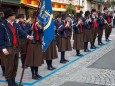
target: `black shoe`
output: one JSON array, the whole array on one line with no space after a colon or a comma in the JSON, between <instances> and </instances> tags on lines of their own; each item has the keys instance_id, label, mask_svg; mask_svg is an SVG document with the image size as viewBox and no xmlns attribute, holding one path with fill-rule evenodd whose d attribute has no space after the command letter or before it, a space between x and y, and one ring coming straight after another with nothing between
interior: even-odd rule
<instances>
[{"instance_id":1,"label":"black shoe","mask_svg":"<svg viewBox=\"0 0 115 86\"><path fill-rule=\"evenodd\" d=\"M90 52L90 50L86 49L85 48L84 52Z\"/></svg>"},{"instance_id":2,"label":"black shoe","mask_svg":"<svg viewBox=\"0 0 115 86\"><path fill-rule=\"evenodd\" d=\"M68 62L70 61L65 59L64 61Z\"/></svg>"},{"instance_id":3,"label":"black shoe","mask_svg":"<svg viewBox=\"0 0 115 86\"><path fill-rule=\"evenodd\" d=\"M96 47L92 46L91 45L91 49L96 49Z\"/></svg>"},{"instance_id":4,"label":"black shoe","mask_svg":"<svg viewBox=\"0 0 115 86\"><path fill-rule=\"evenodd\" d=\"M39 78L41 78L43 77L38 74L35 75Z\"/></svg>"},{"instance_id":5,"label":"black shoe","mask_svg":"<svg viewBox=\"0 0 115 86\"><path fill-rule=\"evenodd\" d=\"M98 47L94 45L95 48L99 48Z\"/></svg>"},{"instance_id":6,"label":"black shoe","mask_svg":"<svg viewBox=\"0 0 115 86\"><path fill-rule=\"evenodd\" d=\"M55 70L51 67L46 68L49 70Z\"/></svg>"},{"instance_id":7,"label":"black shoe","mask_svg":"<svg viewBox=\"0 0 115 86\"><path fill-rule=\"evenodd\" d=\"M18 85L15 81L15 79L11 79L12 83L13 86L18 86Z\"/></svg>"},{"instance_id":8,"label":"black shoe","mask_svg":"<svg viewBox=\"0 0 115 86\"><path fill-rule=\"evenodd\" d=\"M65 61L61 61L59 62L65 64L67 62Z\"/></svg>"},{"instance_id":9,"label":"black shoe","mask_svg":"<svg viewBox=\"0 0 115 86\"><path fill-rule=\"evenodd\" d=\"M6 80L8 84L8 86L12 86L12 81L10 80Z\"/></svg>"},{"instance_id":10,"label":"black shoe","mask_svg":"<svg viewBox=\"0 0 115 86\"><path fill-rule=\"evenodd\" d=\"M77 54L77 56L84 56L81 54Z\"/></svg>"},{"instance_id":11,"label":"black shoe","mask_svg":"<svg viewBox=\"0 0 115 86\"><path fill-rule=\"evenodd\" d=\"M98 43L99 46L102 46L102 43Z\"/></svg>"},{"instance_id":12,"label":"black shoe","mask_svg":"<svg viewBox=\"0 0 115 86\"><path fill-rule=\"evenodd\" d=\"M104 41L108 42L112 40L107 39Z\"/></svg>"},{"instance_id":13,"label":"black shoe","mask_svg":"<svg viewBox=\"0 0 115 86\"><path fill-rule=\"evenodd\" d=\"M98 43L99 47L100 46L104 45L104 43Z\"/></svg>"},{"instance_id":14,"label":"black shoe","mask_svg":"<svg viewBox=\"0 0 115 86\"><path fill-rule=\"evenodd\" d=\"M31 77L33 78L32 79L36 80L40 79L35 75Z\"/></svg>"},{"instance_id":15,"label":"black shoe","mask_svg":"<svg viewBox=\"0 0 115 86\"><path fill-rule=\"evenodd\" d=\"M56 68L52 66L51 66L54 71Z\"/></svg>"},{"instance_id":16,"label":"black shoe","mask_svg":"<svg viewBox=\"0 0 115 86\"><path fill-rule=\"evenodd\" d=\"M101 43L102 45L106 45L102 42Z\"/></svg>"}]
</instances>

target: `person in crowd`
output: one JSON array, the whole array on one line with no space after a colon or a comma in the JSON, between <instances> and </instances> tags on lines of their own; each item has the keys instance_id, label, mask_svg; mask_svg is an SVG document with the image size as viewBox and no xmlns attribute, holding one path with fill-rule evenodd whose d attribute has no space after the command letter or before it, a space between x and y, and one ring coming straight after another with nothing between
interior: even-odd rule
<instances>
[{"instance_id":1,"label":"person in crowd","mask_svg":"<svg viewBox=\"0 0 115 86\"><path fill-rule=\"evenodd\" d=\"M92 25L90 16L90 12L88 11L85 12L85 17L83 19L84 33L84 38L83 36L84 40L84 52L89 52L90 50L88 48L88 42L92 42L93 41L93 37L92 34L93 36L92 31Z\"/></svg>"},{"instance_id":2,"label":"person in crowd","mask_svg":"<svg viewBox=\"0 0 115 86\"><path fill-rule=\"evenodd\" d=\"M103 45L104 43L102 41L103 32L105 23L105 19L103 17L102 13L98 13L98 25L99 23L98 32L98 45Z\"/></svg>"},{"instance_id":3,"label":"person in crowd","mask_svg":"<svg viewBox=\"0 0 115 86\"><path fill-rule=\"evenodd\" d=\"M52 62L53 64L53 60L58 58L57 50L56 46L56 42L55 39L53 39L46 51L47 52L43 52L44 56L44 60L46 61L47 67L48 70L52 71L56 69L53 65ZM43 42L43 44L44 44L44 43Z\"/></svg>"},{"instance_id":4,"label":"person in crowd","mask_svg":"<svg viewBox=\"0 0 115 86\"><path fill-rule=\"evenodd\" d=\"M16 23L14 23L15 21L16 13L10 8L6 9L4 12L4 16L5 20L0 24L0 46L1 56L3 60L5 67L5 78L8 84L8 86L18 86L16 82L15 83L15 79L18 67L19 53L19 47L20 43L19 40L20 42L19 37L19 32L24 35L27 39L33 40L33 37L28 35L28 34L18 27L17 27Z\"/></svg>"},{"instance_id":5,"label":"person in crowd","mask_svg":"<svg viewBox=\"0 0 115 86\"><path fill-rule=\"evenodd\" d=\"M73 23L73 30L74 28L73 36L74 44L73 45L73 49L77 50L76 51L76 55L78 56L82 56L82 53L81 55L80 50L84 49L84 45L83 36L83 31L84 33L83 28L83 24L82 17L81 13L77 13L76 15L76 19Z\"/></svg>"},{"instance_id":6,"label":"person in crowd","mask_svg":"<svg viewBox=\"0 0 115 86\"><path fill-rule=\"evenodd\" d=\"M71 51L72 50L71 45L70 38L71 40L71 30L72 32L70 22L67 20L68 16L67 14L61 14L63 15L58 15L57 18L57 20L55 24L57 25L55 25L59 35L58 38L58 51L61 52L61 56L60 63L64 63L69 62L69 61L65 59L65 52L67 51Z\"/></svg>"},{"instance_id":7,"label":"person in crowd","mask_svg":"<svg viewBox=\"0 0 115 86\"><path fill-rule=\"evenodd\" d=\"M110 41L109 37L112 31L112 16L108 10L107 6L106 8L105 6L103 10L104 10L103 18L106 20L105 29L105 39L107 42Z\"/></svg>"},{"instance_id":8,"label":"person in crowd","mask_svg":"<svg viewBox=\"0 0 115 86\"><path fill-rule=\"evenodd\" d=\"M31 42L31 43L28 44L27 55L27 60L26 65L28 65L30 67L32 75L32 79L35 79L36 80L41 78L42 76L38 74L38 68L43 64L44 64L43 58L42 45L43 39L42 41L43 35L43 29L40 24L39 20L38 19L34 26L33 22L34 24L34 18L36 14L36 12L34 12L31 20L32 25L33 29L32 27L32 32L31 32L34 38Z\"/></svg>"},{"instance_id":9,"label":"person in crowd","mask_svg":"<svg viewBox=\"0 0 115 86\"><path fill-rule=\"evenodd\" d=\"M21 42L20 46L21 60L22 64L22 68L24 68L24 64L26 56L27 44L27 39L22 35L24 34L19 33L20 41ZM18 26L27 33L29 34L31 31L31 29L26 27L26 22L25 24L26 18L27 17L23 14L18 14L17 17L17 19L20 21L16 24L20 25ZM27 66L26 67L27 69Z\"/></svg>"},{"instance_id":10,"label":"person in crowd","mask_svg":"<svg viewBox=\"0 0 115 86\"><path fill-rule=\"evenodd\" d=\"M93 41L91 43L91 49L96 49L97 47L95 45L95 41L97 36L98 30L98 21L97 23L98 16L96 10L97 9L92 9L90 19L91 17L92 25L92 33Z\"/></svg>"}]
</instances>

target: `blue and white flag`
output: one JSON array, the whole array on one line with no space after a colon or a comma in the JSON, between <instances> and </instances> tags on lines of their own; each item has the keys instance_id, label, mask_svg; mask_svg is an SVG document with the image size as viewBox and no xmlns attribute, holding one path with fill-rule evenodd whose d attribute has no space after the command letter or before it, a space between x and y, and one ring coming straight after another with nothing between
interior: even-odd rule
<instances>
[{"instance_id":1,"label":"blue and white flag","mask_svg":"<svg viewBox=\"0 0 115 86\"><path fill-rule=\"evenodd\" d=\"M54 38L55 33L54 28L54 22L52 9L51 0L41 0L40 11L38 17L38 18L42 23L43 21L44 35L44 40L43 51L45 52Z\"/></svg>"}]
</instances>

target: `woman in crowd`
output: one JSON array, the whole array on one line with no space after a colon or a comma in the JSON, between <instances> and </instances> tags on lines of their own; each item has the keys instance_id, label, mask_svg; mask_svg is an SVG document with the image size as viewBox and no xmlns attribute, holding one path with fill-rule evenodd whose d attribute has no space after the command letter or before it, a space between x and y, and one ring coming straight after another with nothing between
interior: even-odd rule
<instances>
[{"instance_id":1,"label":"woman in crowd","mask_svg":"<svg viewBox=\"0 0 115 86\"><path fill-rule=\"evenodd\" d=\"M84 45L83 36L83 26L82 17L80 13L77 13L76 15L76 19L73 24L73 30L74 28L73 36L74 44L73 45L73 49L76 49L76 55L78 56L82 56L82 53L81 55L80 50L84 49Z\"/></svg>"},{"instance_id":2,"label":"woman in crowd","mask_svg":"<svg viewBox=\"0 0 115 86\"><path fill-rule=\"evenodd\" d=\"M31 21L33 29L32 27L32 34L34 38L33 41L32 40L29 46L28 44L29 49L28 47L27 54L28 54L27 57L27 64L25 65L28 65L31 69L32 75L32 79L35 79L36 80L42 77L42 75L41 77L38 73L38 67L42 65L44 63L43 59L42 44L42 40L43 30L40 25L38 20L37 22L36 22L34 26L33 25L34 17L36 13L34 13Z\"/></svg>"},{"instance_id":3,"label":"woman in crowd","mask_svg":"<svg viewBox=\"0 0 115 86\"><path fill-rule=\"evenodd\" d=\"M90 12L88 11L85 12L85 17L83 18L84 30L84 52L89 52L90 50L88 48L88 42L92 42L93 40L92 34L92 30L91 26L92 26L90 15Z\"/></svg>"}]
</instances>

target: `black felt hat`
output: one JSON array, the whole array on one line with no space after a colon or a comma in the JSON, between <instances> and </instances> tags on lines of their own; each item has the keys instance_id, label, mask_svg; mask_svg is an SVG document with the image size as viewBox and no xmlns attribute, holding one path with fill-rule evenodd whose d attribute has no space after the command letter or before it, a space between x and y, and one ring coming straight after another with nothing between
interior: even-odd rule
<instances>
[{"instance_id":1,"label":"black felt hat","mask_svg":"<svg viewBox=\"0 0 115 86\"><path fill-rule=\"evenodd\" d=\"M98 13L98 16L103 16L103 14L102 13Z\"/></svg>"},{"instance_id":2,"label":"black felt hat","mask_svg":"<svg viewBox=\"0 0 115 86\"><path fill-rule=\"evenodd\" d=\"M4 16L6 19L11 16L16 15L16 14L11 8L7 8L9 9L4 10Z\"/></svg>"},{"instance_id":3,"label":"black felt hat","mask_svg":"<svg viewBox=\"0 0 115 86\"><path fill-rule=\"evenodd\" d=\"M82 17L81 13L76 13L76 18L81 18Z\"/></svg>"},{"instance_id":4,"label":"black felt hat","mask_svg":"<svg viewBox=\"0 0 115 86\"><path fill-rule=\"evenodd\" d=\"M64 20L69 16L67 14L62 14L62 20Z\"/></svg>"},{"instance_id":5,"label":"black felt hat","mask_svg":"<svg viewBox=\"0 0 115 86\"><path fill-rule=\"evenodd\" d=\"M62 16L60 14L55 17L57 20L57 18L61 18Z\"/></svg>"},{"instance_id":6,"label":"black felt hat","mask_svg":"<svg viewBox=\"0 0 115 86\"><path fill-rule=\"evenodd\" d=\"M96 12L96 9L92 9L91 12Z\"/></svg>"},{"instance_id":7,"label":"black felt hat","mask_svg":"<svg viewBox=\"0 0 115 86\"><path fill-rule=\"evenodd\" d=\"M32 18L35 18L36 14L36 11L34 11L32 15Z\"/></svg>"},{"instance_id":8,"label":"black felt hat","mask_svg":"<svg viewBox=\"0 0 115 86\"><path fill-rule=\"evenodd\" d=\"M19 14L18 13L17 18L25 18L25 15L23 14Z\"/></svg>"},{"instance_id":9,"label":"black felt hat","mask_svg":"<svg viewBox=\"0 0 115 86\"><path fill-rule=\"evenodd\" d=\"M80 11L81 15L83 14L83 11Z\"/></svg>"},{"instance_id":10,"label":"black felt hat","mask_svg":"<svg viewBox=\"0 0 115 86\"><path fill-rule=\"evenodd\" d=\"M103 10L108 10L107 6L106 8L105 6Z\"/></svg>"},{"instance_id":11,"label":"black felt hat","mask_svg":"<svg viewBox=\"0 0 115 86\"><path fill-rule=\"evenodd\" d=\"M89 16L90 15L90 11L86 11L85 14L85 16Z\"/></svg>"}]
</instances>

